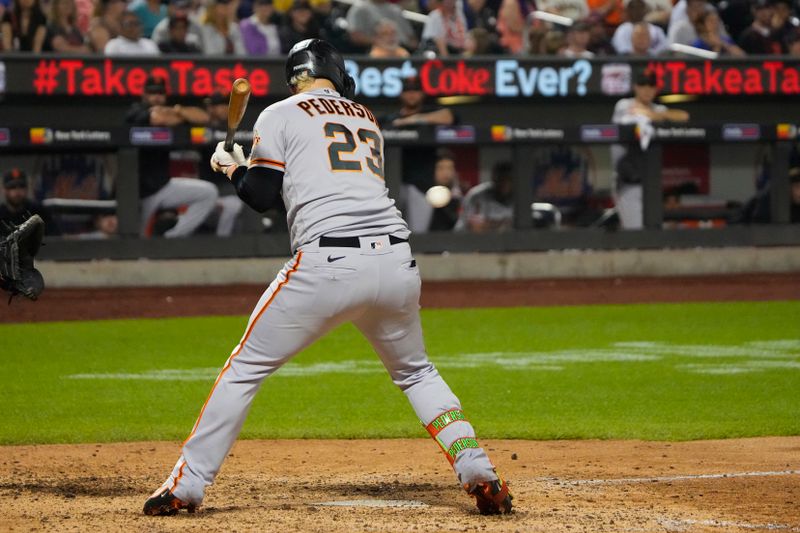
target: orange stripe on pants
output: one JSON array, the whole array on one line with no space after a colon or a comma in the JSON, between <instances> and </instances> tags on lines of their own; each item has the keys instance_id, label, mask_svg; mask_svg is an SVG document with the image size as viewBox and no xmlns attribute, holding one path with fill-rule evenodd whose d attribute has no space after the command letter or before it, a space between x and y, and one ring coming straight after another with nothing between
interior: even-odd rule
<instances>
[{"instance_id":1,"label":"orange stripe on pants","mask_svg":"<svg viewBox=\"0 0 800 533\"><path fill-rule=\"evenodd\" d=\"M289 281L292 273L296 272L299 266L302 256L302 252L298 252L297 258L294 264L286 274L286 278L283 282L279 283L272 295L264 305L253 320L237 348L228 360L226 364L218 376L201 410L197 420L190 434L184 442L182 446L186 444L195 434L207 406L219 382L225 373L231 366L233 359L240 353L258 321L269 306L272 303L282 287L286 285Z\"/></svg>"}]
</instances>

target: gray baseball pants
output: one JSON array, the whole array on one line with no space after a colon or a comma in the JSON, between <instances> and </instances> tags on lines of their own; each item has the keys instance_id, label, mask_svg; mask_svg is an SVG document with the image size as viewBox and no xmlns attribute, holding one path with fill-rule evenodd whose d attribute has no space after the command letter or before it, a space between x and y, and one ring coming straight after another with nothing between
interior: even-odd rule
<instances>
[{"instance_id":1,"label":"gray baseball pants","mask_svg":"<svg viewBox=\"0 0 800 533\"><path fill-rule=\"evenodd\" d=\"M190 434L183 446L181 455L165 484L176 497L188 503L201 504L205 487L212 483L241 429L253 399L264 379L276 371L294 355L342 323L351 321L370 341L394 382L405 394L423 425L437 428L435 438L450 459L461 484L466 487L498 478L493 466L483 449L477 444L473 427L460 413L460 403L429 360L424 347L419 313L420 277L408 243L390 244L388 236L360 237L360 247L319 247L318 241L303 246L283 268L261 297L249 320L245 333L224 365Z\"/></svg>"},{"instance_id":2,"label":"gray baseball pants","mask_svg":"<svg viewBox=\"0 0 800 533\"><path fill-rule=\"evenodd\" d=\"M187 210L178 217L177 224L165 233L165 238L190 236L213 210L218 196L217 188L209 182L191 178L171 178L166 185L153 194L141 200L141 222L140 233L144 236L151 217L159 208L174 209L183 206L188 206Z\"/></svg>"}]
</instances>

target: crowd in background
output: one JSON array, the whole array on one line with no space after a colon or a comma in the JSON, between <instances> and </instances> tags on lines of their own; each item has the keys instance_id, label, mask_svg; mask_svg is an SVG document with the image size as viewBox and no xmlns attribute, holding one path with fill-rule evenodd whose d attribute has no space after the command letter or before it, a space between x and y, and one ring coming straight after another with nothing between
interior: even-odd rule
<instances>
[{"instance_id":1,"label":"crowd in background","mask_svg":"<svg viewBox=\"0 0 800 533\"><path fill-rule=\"evenodd\" d=\"M498 54L592 57L599 55L654 56L676 50L674 44L693 47L725 55L800 55L800 31L795 0L677 0L590 0L354 0L343 3L325 0L80 0L0 0L0 51L120 55L194 54L223 55L280 56L299 40L315 37L327 39L345 53L395 58L418 54L459 57ZM403 10L427 15L425 22L410 22Z\"/></svg>"}]
</instances>

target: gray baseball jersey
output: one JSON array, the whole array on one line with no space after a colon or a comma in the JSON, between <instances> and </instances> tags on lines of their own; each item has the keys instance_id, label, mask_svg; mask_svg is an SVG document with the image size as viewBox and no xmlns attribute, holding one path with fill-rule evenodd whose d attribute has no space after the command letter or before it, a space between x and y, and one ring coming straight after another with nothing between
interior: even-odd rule
<instances>
[{"instance_id":1,"label":"gray baseball jersey","mask_svg":"<svg viewBox=\"0 0 800 533\"><path fill-rule=\"evenodd\" d=\"M262 166L284 172L282 194L285 205L293 250L324 235L337 237L391 234L404 238L409 236L408 227L388 195L383 176L383 138L376 120L369 110L329 89L320 89L293 96L270 106L262 112L255 123L253 147L250 158L250 166Z\"/></svg>"}]
</instances>

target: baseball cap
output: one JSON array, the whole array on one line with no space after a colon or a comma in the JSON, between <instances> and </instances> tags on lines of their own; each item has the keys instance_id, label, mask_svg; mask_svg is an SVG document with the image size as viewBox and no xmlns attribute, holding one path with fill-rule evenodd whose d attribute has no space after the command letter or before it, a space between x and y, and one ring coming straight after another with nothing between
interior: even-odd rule
<instances>
[{"instance_id":1,"label":"baseball cap","mask_svg":"<svg viewBox=\"0 0 800 533\"><path fill-rule=\"evenodd\" d=\"M641 86L650 86L654 87L657 86L657 77L654 71L645 70L637 73L634 77L634 85Z\"/></svg>"},{"instance_id":2,"label":"baseball cap","mask_svg":"<svg viewBox=\"0 0 800 533\"><path fill-rule=\"evenodd\" d=\"M5 188L22 187L27 187L27 174L22 170L18 168L14 168L4 173L3 178L3 184Z\"/></svg>"},{"instance_id":3,"label":"baseball cap","mask_svg":"<svg viewBox=\"0 0 800 533\"><path fill-rule=\"evenodd\" d=\"M144 92L151 94L166 94L166 81L160 77L151 76L146 79L144 87Z\"/></svg>"},{"instance_id":4,"label":"baseball cap","mask_svg":"<svg viewBox=\"0 0 800 533\"><path fill-rule=\"evenodd\" d=\"M191 4L190 0L170 0L169 3L172 6L178 8L188 9L191 5Z\"/></svg>"},{"instance_id":5,"label":"baseball cap","mask_svg":"<svg viewBox=\"0 0 800 533\"><path fill-rule=\"evenodd\" d=\"M419 78L415 76L411 76L403 79L402 86L402 91L423 91Z\"/></svg>"}]
</instances>

